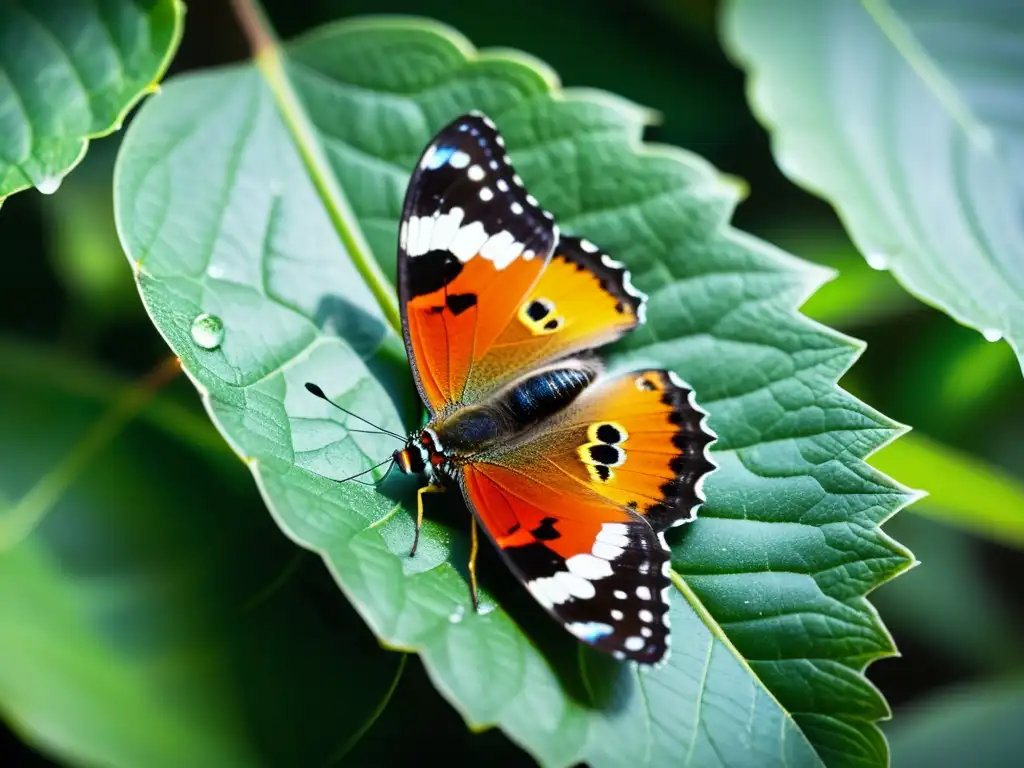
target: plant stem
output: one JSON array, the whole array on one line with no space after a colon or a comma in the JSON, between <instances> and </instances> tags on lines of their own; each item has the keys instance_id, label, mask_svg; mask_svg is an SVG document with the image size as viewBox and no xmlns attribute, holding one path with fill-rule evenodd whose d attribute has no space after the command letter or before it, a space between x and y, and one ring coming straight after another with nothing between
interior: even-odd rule
<instances>
[{"instance_id":1,"label":"plant stem","mask_svg":"<svg viewBox=\"0 0 1024 768\"><path fill-rule=\"evenodd\" d=\"M124 398L133 385L83 359L11 338L0 336L0 359L5 362L0 368L0 380L46 388L55 393L89 400L108 407ZM191 448L199 449L214 457L236 459L235 455L204 413L198 413L174 400L158 396L139 415L151 424Z\"/></svg>"},{"instance_id":2,"label":"plant stem","mask_svg":"<svg viewBox=\"0 0 1024 768\"><path fill-rule=\"evenodd\" d=\"M0 520L0 552L12 549L27 537L60 499L65 490L81 473L102 449L112 441L120 432L150 401L157 391L176 376L181 370L179 358L171 357L161 363L131 389L104 414L75 446L17 502L8 511Z\"/></svg>"},{"instance_id":3,"label":"plant stem","mask_svg":"<svg viewBox=\"0 0 1024 768\"><path fill-rule=\"evenodd\" d=\"M393 329L401 336L401 320L395 291L376 260L347 198L320 146L316 131L291 83L286 70L285 56L257 0L232 0L232 7L252 50L254 61L267 83L332 222L355 267L367 284Z\"/></svg>"}]
</instances>

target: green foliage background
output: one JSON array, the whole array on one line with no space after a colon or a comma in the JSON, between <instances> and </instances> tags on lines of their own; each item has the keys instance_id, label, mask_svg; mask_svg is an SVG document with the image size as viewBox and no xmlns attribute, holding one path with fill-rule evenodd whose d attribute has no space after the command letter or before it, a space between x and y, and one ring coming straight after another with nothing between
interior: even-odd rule
<instances>
[{"instance_id":1,"label":"green foliage background","mask_svg":"<svg viewBox=\"0 0 1024 768\"><path fill-rule=\"evenodd\" d=\"M139 396L135 382L167 354L139 302L113 229L112 168L120 134L96 144L52 198L21 191L3 204L0 225L10 278L0 282L0 457L0 533L16 531L23 500L40 491L54 501L26 542L0 554L0 621L19 630L0 634L0 706L23 764L161 764L183 758L215 765L313 764L430 758L518 765L530 759L496 729L474 736L438 696L417 658L379 652L361 619L340 597L322 563L282 538L245 470L212 427L189 381L173 381L123 430L115 414ZM972 737L986 748L972 753L976 765L1000 765L1022 745L1014 722L1022 644L1018 581L1024 540L1024 391L1014 355L1005 344L992 344L911 298L888 274L867 268L829 208L783 179L745 99L745 76L723 55L713 3L464 2L266 3L283 38L330 20L381 10L430 16L451 24L479 45L520 48L548 62L567 85L607 89L659 113L646 137L692 150L738 180L750 195L736 210L735 225L839 273L804 305L804 313L870 343L841 385L914 431L869 460L908 486L931 493L885 526L924 563L871 595L904 655L870 667L869 675L896 711L889 732L895 765L923 765ZM244 59L248 52L226 3L192 3L172 73ZM140 736L113 757L104 751L127 721ZM61 707L90 712L69 731ZM89 441L114 408L109 440ZM985 736L954 726L961 722L985 724ZM80 690L96 691L86 706L73 697ZM370 659L379 669L351 664L352 657Z\"/></svg>"}]
</instances>

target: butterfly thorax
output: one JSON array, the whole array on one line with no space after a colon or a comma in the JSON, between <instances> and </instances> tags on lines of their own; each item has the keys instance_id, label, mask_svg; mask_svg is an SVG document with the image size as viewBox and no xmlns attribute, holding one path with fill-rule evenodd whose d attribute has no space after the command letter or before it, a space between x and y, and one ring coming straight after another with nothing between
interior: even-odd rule
<instances>
[{"instance_id":1,"label":"butterfly thorax","mask_svg":"<svg viewBox=\"0 0 1024 768\"><path fill-rule=\"evenodd\" d=\"M460 463L478 457L497 445L504 445L526 434L539 423L553 416L573 402L597 376L601 366L593 359L575 359L565 361L511 383L482 404L455 408L443 415L432 419L425 429L411 439L404 449L393 454L399 469L406 474L425 472L435 479L445 479Z\"/></svg>"}]
</instances>

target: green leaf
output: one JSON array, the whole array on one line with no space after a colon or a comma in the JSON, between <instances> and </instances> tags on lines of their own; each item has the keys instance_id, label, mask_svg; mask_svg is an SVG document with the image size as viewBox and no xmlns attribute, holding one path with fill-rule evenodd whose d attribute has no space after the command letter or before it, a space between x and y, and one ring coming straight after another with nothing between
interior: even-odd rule
<instances>
[{"instance_id":1,"label":"green leaf","mask_svg":"<svg viewBox=\"0 0 1024 768\"><path fill-rule=\"evenodd\" d=\"M750 101L771 132L778 166L794 181L827 199L837 208L854 241L871 265L888 267L909 291L991 338L1006 337L1024 366L1024 231L1020 216L1024 200L1024 141L1018 110L1023 98L1024 59L1015 54L1024 44L1024 4L987 0L971 4L928 0L775 0L733 0L725 6L722 31L725 45L750 73Z\"/></svg>"},{"instance_id":2,"label":"green leaf","mask_svg":"<svg viewBox=\"0 0 1024 768\"><path fill-rule=\"evenodd\" d=\"M0 550L0 712L26 741L65 764L119 768L199 766L279 766L324 764L373 718L394 679L402 658L381 651L353 611L332 597L330 579L319 562L281 539L240 467L212 467L151 428L135 424L94 460L28 537ZM0 533L10 519L15 502L75 445L102 413L96 404L53 387L48 369L4 365L0 377Z\"/></svg>"},{"instance_id":3,"label":"green leaf","mask_svg":"<svg viewBox=\"0 0 1024 768\"><path fill-rule=\"evenodd\" d=\"M986 681L946 691L919 704L888 731L893 747L893 764L902 768L928 768L939 765L971 765L980 768L993 768L1018 764L1024 745L1024 731L1020 728L1024 715L1024 681L1018 678Z\"/></svg>"},{"instance_id":4,"label":"green leaf","mask_svg":"<svg viewBox=\"0 0 1024 768\"><path fill-rule=\"evenodd\" d=\"M0 205L7 195L33 186L48 194L57 190L64 175L81 162L89 141L118 129L125 115L143 94L153 90L169 64L181 37L184 8L180 0L0 0Z\"/></svg>"},{"instance_id":5,"label":"green leaf","mask_svg":"<svg viewBox=\"0 0 1024 768\"><path fill-rule=\"evenodd\" d=\"M896 474L910 484L928 493L928 500L914 506L915 512L964 529L1006 545L1024 548L1024 483L1008 474L965 452L950 447L919 434L914 434L888 446L871 459L871 464L884 472Z\"/></svg>"},{"instance_id":6,"label":"green leaf","mask_svg":"<svg viewBox=\"0 0 1024 768\"><path fill-rule=\"evenodd\" d=\"M910 556L877 528L909 498L905 490L866 465L862 458L901 429L834 386L859 347L793 312L823 275L725 224L736 200L708 164L678 150L639 144L646 112L607 94L561 92L551 71L519 53L477 51L457 33L422 20L350 21L314 32L248 66L176 79L142 110L125 138L115 180L119 230L150 315L197 385L216 424L248 463L276 520L290 537L325 557L341 588L385 644L418 651L435 685L474 729L496 724L544 765L817 765L885 765L888 752L874 721L888 715L884 700L862 675L866 663L895 649L863 594L908 565ZM676 645L665 669L639 671L585 650L547 617L485 547L481 614L468 608L466 518L435 511L415 559L407 557L413 533L411 486L396 483L385 497L363 486L330 482L388 456L394 441L348 431L336 412L303 390L303 382L315 381L352 411L393 429L414 427L419 417L401 343L356 272L375 256L384 275L394 275L398 220L410 169L431 135L445 122L474 107L493 116L527 185L568 231L583 232L629 264L640 287L651 294L649 324L618 348L615 363L651 361L670 366L693 383L720 439L701 520L671 538L676 572L672 613ZM222 318L226 333L215 350L195 344L189 330L201 312Z\"/></svg>"}]
</instances>

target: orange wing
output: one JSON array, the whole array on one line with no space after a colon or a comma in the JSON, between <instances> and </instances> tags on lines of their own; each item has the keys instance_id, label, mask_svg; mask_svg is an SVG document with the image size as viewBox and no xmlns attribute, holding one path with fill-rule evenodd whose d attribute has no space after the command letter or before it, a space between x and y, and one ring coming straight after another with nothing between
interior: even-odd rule
<instances>
[{"instance_id":1,"label":"orange wing","mask_svg":"<svg viewBox=\"0 0 1024 768\"><path fill-rule=\"evenodd\" d=\"M632 285L629 271L587 240L574 237L562 237L552 257L537 282L519 304L515 315L490 346L474 360L464 392L466 401L477 401L492 390L496 384L502 384L532 369L561 358L614 341L643 321L646 297Z\"/></svg>"},{"instance_id":2,"label":"orange wing","mask_svg":"<svg viewBox=\"0 0 1024 768\"><path fill-rule=\"evenodd\" d=\"M407 190L399 236L398 281L406 345L421 396L434 415L460 402L476 351L489 348L514 315L522 301L541 274L558 237L557 226L524 189L503 151L503 141L490 121L483 116L471 115L456 120L437 135L421 157Z\"/></svg>"},{"instance_id":3,"label":"orange wing","mask_svg":"<svg viewBox=\"0 0 1024 768\"><path fill-rule=\"evenodd\" d=\"M540 365L614 340L643 320L644 295L632 287L628 271L584 239L559 238L557 226L525 190L505 155L501 136L485 117L466 115L442 130L425 151L409 184L400 232L398 279L406 344L421 395L435 416L449 412L458 406L478 403L505 384Z\"/></svg>"},{"instance_id":4,"label":"orange wing","mask_svg":"<svg viewBox=\"0 0 1024 768\"><path fill-rule=\"evenodd\" d=\"M704 413L692 402L690 390L670 372L647 369L596 383L565 410L518 441L479 455L459 471L466 500L516 573L538 601L580 639L613 654L651 664L665 657L668 645L667 615L668 553L661 535L665 528L692 520L702 499L702 480L714 467L705 451L715 436L703 423Z\"/></svg>"}]
</instances>

